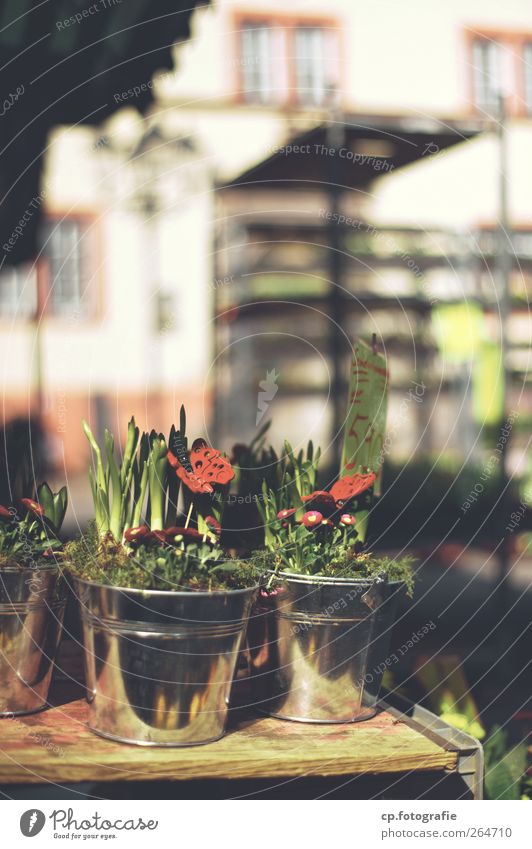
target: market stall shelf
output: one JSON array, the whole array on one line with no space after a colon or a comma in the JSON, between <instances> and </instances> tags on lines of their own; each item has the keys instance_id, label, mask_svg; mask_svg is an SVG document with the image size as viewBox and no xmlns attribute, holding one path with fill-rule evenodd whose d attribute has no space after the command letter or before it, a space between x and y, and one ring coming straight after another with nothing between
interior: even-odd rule
<instances>
[{"instance_id":1,"label":"market stall shelf","mask_svg":"<svg viewBox=\"0 0 532 849\"><path fill-rule=\"evenodd\" d=\"M53 782L60 784L88 781L108 782L121 781L215 779L252 779L263 778L356 775L379 772L385 773L432 770L456 770L458 762L458 751L441 745L386 711L361 725L324 725L314 726L285 722L244 713L233 716L233 727L225 738L213 744L179 750L143 748L116 743L96 737L86 726L87 704L80 699L33 716L3 720L1 725L0 762L0 783L11 784Z\"/></svg>"}]
</instances>

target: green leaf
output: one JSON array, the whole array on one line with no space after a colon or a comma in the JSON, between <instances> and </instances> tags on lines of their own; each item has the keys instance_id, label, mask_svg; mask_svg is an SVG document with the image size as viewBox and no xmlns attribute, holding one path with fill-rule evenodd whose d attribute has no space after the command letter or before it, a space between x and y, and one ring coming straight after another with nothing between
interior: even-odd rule
<instances>
[{"instance_id":1,"label":"green leaf","mask_svg":"<svg viewBox=\"0 0 532 849\"><path fill-rule=\"evenodd\" d=\"M137 448L139 436L139 429L135 424L135 420L133 416L128 424L128 432L120 472L121 485L123 492L127 485L128 477L131 481L131 469L133 461Z\"/></svg>"},{"instance_id":2,"label":"green leaf","mask_svg":"<svg viewBox=\"0 0 532 849\"><path fill-rule=\"evenodd\" d=\"M89 481L93 498L93 504L96 505L96 495L97 489L93 469L89 466Z\"/></svg>"},{"instance_id":3,"label":"green leaf","mask_svg":"<svg viewBox=\"0 0 532 849\"><path fill-rule=\"evenodd\" d=\"M389 378L386 359L382 354L374 352L371 346L360 339L353 351L347 411L344 428L344 440L340 471L340 476L349 475L369 469L377 474L374 490L374 495L379 495L382 475L383 447L385 443L386 422L389 386ZM361 541L365 540L369 514L367 510L355 511Z\"/></svg>"},{"instance_id":4,"label":"green leaf","mask_svg":"<svg viewBox=\"0 0 532 849\"><path fill-rule=\"evenodd\" d=\"M148 485L148 477L149 471L148 466L148 462L144 460L138 491L133 501L133 510L130 525L132 527L136 527L140 525L145 498Z\"/></svg>"},{"instance_id":5,"label":"green leaf","mask_svg":"<svg viewBox=\"0 0 532 849\"><path fill-rule=\"evenodd\" d=\"M53 495L54 505L54 523L58 531L60 531L65 517L68 505L68 491L66 486L63 486L57 493Z\"/></svg>"},{"instance_id":6,"label":"green leaf","mask_svg":"<svg viewBox=\"0 0 532 849\"><path fill-rule=\"evenodd\" d=\"M121 519L122 515L122 491L119 468L114 455L114 437L106 428L104 437L106 458L110 479L112 486L112 494L110 518L110 530L116 541L121 543L123 531Z\"/></svg>"},{"instance_id":7,"label":"green leaf","mask_svg":"<svg viewBox=\"0 0 532 849\"><path fill-rule=\"evenodd\" d=\"M177 512L180 488L180 480L172 469L168 466L167 473L167 509L165 527L176 525L177 521ZM171 441L169 439L169 445L171 445Z\"/></svg>"},{"instance_id":8,"label":"green leaf","mask_svg":"<svg viewBox=\"0 0 532 849\"><path fill-rule=\"evenodd\" d=\"M150 521L152 530L162 530L164 526L164 515L166 499L167 477L168 462L167 457L167 447L164 435L160 434L152 437L151 442L151 450L148 469L149 469L148 483L149 487L150 509Z\"/></svg>"},{"instance_id":9,"label":"green leaf","mask_svg":"<svg viewBox=\"0 0 532 849\"><path fill-rule=\"evenodd\" d=\"M507 749L507 732L499 726L497 724L490 732L490 734L484 745L484 752L486 764L492 764L500 760L504 755Z\"/></svg>"},{"instance_id":10,"label":"green leaf","mask_svg":"<svg viewBox=\"0 0 532 849\"><path fill-rule=\"evenodd\" d=\"M50 520L56 526L55 517L55 512L54 497L51 489L47 483L43 482L37 489L37 500L43 509L46 518Z\"/></svg>"},{"instance_id":11,"label":"green leaf","mask_svg":"<svg viewBox=\"0 0 532 849\"><path fill-rule=\"evenodd\" d=\"M91 484L96 521L99 533L104 536L109 531L109 493L108 489L109 475L104 469L100 447L96 441L88 424L85 420L82 420L82 427L96 458L95 470L89 469L89 477Z\"/></svg>"},{"instance_id":12,"label":"green leaf","mask_svg":"<svg viewBox=\"0 0 532 849\"><path fill-rule=\"evenodd\" d=\"M221 572L228 573L228 574L237 572L241 567L237 565L231 565L224 563L213 567L209 570L211 574Z\"/></svg>"},{"instance_id":13,"label":"green leaf","mask_svg":"<svg viewBox=\"0 0 532 849\"><path fill-rule=\"evenodd\" d=\"M294 458L293 449L291 445L288 441L289 440L285 440L284 443L284 452L285 456L288 461L293 463L294 462Z\"/></svg>"},{"instance_id":14,"label":"green leaf","mask_svg":"<svg viewBox=\"0 0 532 849\"><path fill-rule=\"evenodd\" d=\"M301 507L303 503L301 497L300 482L300 478L293 478L287 474L287 481L286 490L288 494L289 498L289 502L292 506L297 508Z\"/></svg>"},{"instance_id":15,"label":"green leaf","mask_svg":"<svg viewBox=\"0 0 532 849\"><path fill-rule=\"evenodd\" d=\"M518 800L521 795L521 785L525 776L527 764L527 748L526 743L521 743L511 749L507 749L507 733L497 725L484 745L485 761L485 783L486 795L487 799L512 800Z\"/></svg>"},{"instance_id":16,"label":"green leaf","mask_svg":"<svg viewBox=\"0 0 532 849\"><path fill-rule=\"evenodd\" d=\"M143 432L140 442L140 446L139 459L141 469L143 469L145 463L148 458L150 451L150 442L149 435L145 432Z\"/></svg>"},{"instance_id":17,"label":"green leaf","mask_svg":"<svg viewBox=\"0 0 532 849\"><path fill-rule=\"evenodd\" d=\"M100 456L100 449L92 432L90 427L84 418L82 421L82 428L92 448L97 455Z\"/></svg>"},{"instance_id":18,"label":"green leaf","mask_svg":"<svg viewBox=\"0 0 532 849\"><path fill-rule=\"evenodd\" d=\"M514 770L511 766L510 762L512 753L508 753L500 762L486 770L485 780L486 798L493 800L518 800L520 797L520 787L523 776L523 772L516 776Z\"/></svg>"}]
</instances>

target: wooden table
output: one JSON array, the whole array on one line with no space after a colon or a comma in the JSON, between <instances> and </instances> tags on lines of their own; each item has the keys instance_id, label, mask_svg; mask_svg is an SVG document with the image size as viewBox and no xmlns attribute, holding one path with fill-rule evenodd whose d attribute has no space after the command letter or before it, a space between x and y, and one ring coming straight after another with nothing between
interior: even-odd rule
<instances>
[{"instance_id":1,"label":"wooden table","mask_svg":"<svg viewBox=\"0 0 532 849\"><path fill-rule=\"evenodd\" d=\"M189 748L148 748L116 743L100 738L86 728L87 708L84 700L78 699L31 716L0 720L0 784L11 784L52 782L60 784L88 781L106 782L123 781L213 779L247 779L292 777L362 775L368 773L457 770L459 752L436 741L385 710L372 719L356 725L309 725L235 713L228 735L215 743Z\"/></svg>"},{"instance_id":2,"label":"wooden table","mask_svg":"<svg viewBox=\"0 0 532 849\"><path fill-rule=\"evenodd\" d=\"M86 728L87 710L84 694L81 650L73 643L64 640L51 691L52 707L40 713L24 717L0 719L0 786L15 795L17 786L34 785L56 785L58 789L91 786L103 799L115 792L165 792L161 783L178 782L174 792L185 794L190 787L203 794L214 784L213 793L248 793L250 786L283 786L283 780L298 779L290 788L300 790L303 784L350 784L350 777L362 784L361 797L366 798L366 785L382 779L396 791L396 776L418 779L425 789L432 779L438 786L444 778L465 788L476 799L482 795L482 749L478 742L451 728L430 712L387 694L384 709L372 719L358 724L334 725L311 725L266 718L240 710L232 710L228 734L216 743L187 748L154 748L122 744L100 738ZM239 683L242 703L246 703L245 681ZM308 790L312 799L320 792L317 786Z\"/></svg>"}]
</instances>

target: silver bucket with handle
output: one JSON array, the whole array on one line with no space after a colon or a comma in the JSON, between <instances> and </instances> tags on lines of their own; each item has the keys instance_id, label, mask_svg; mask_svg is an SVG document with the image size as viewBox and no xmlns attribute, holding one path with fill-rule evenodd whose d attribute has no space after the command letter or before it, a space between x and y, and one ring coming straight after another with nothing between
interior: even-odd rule
<instances>
[{"instance_id":1,"label":"silver bucket with handle","mask_svg":"<svg viewBox=\"0 0 532 849\"><path fill-rule=\"evenodd\" d=\"M0 567L0 716L9 716L33 713L46 707L54 662L60 639L65 607L65 597L58 567L54 564L50 566L18 567Z\"/></svg>"},{"instance_id":2,"label":"silver bucket with handle","mask_svg":"<svg viewBox=\"0 0 532 849\"><path fill-rule=\"evenodd\" d=\"M208 592L147 591L107 586L75 579L74 584L81 611L90 729L101 735L122 742L156 746L188 746L217 740L225 733L231 689L238 655L257 588Z\"/></svg>"},{"instance_id":3,"label":"silver bucket with handle","mask_svg":"<svg viewBox=\"0 0 532 849\"><path fill-rule=\"evenodd\" d=\"M374 579L348 579L280 574L278 586L271 592L262 591L252 611L248 633L248 644L251 681L252 704L262 712L283 719L319 723L340 723L361 721L375 715L384 659L388 650L393 610L388 603L397 585L388 583L384 575Z\"/></svg>"}]
</instances>

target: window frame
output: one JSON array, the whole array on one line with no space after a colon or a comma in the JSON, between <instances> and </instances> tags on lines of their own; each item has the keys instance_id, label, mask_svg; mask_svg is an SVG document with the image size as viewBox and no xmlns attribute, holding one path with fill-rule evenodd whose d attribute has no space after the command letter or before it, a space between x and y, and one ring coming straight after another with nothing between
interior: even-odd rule
<instances>
[{"instance_id":1,"label":"window frame","mask_svg":"<svg viewBox=\"0 0 532 849\"><path fill-rule=\"evenodd\" d=\"M300 14L281 14L241 9L233 13L231 26L234 37L234 64L236 71L234 86L237 102L251 106L256 105L272 108L317 109L324 108L324 104L309 102L298 96L296 67L295 42L297 29L315 29L330 30L334 35L336 42L338 95L342 96L344 76L342 72L344 65L344 30L339 19L319 14L315 15L304 12ZM284 34L284 52L283 62L285 75L286 93L284 97L274 98L267 101L249 100L246 96L242 63L241 32L246 26L265 26L269 28L282 30Z\"/></svg>"},{"instance_id":2,"label":"window frame","mask_svg":"<svg viewBox=\"0 0 532 849\"><path fill-rule=\"evenodd\" d=\"M496 42L504 49L510 50L512 54L511 62L507 60L511 68L513 87L513 93L506 97L506 108L509 115L516 117L532 117L532 101L528 108L526 102L524 55L524 49L527 44L532 45L532 31L502 30L480 28L476 29L468 28L465 32L468 89L467 96L469 108L469 113L476 116L483 115L476 103L475 95L473 51L475 42L485 40Z\"/></svg>"},{"instance_id":3,"label":"window frame","mask_svg":"<svg viewBox=\"0 0 532 849\"><path fill-rule=\"evenodd\" d=\"M0 305L0 324L25 323L35 321L38 307L38 271L36 263L25 263L15 266L10 266L6 264L0 271L0 275L9 274L15 275L13 281L16 285L22 283L33 287L33 293L29 292L30 301L27 310L22 311L15 305L15 309L5 312Z\"/></svg>"},{"instance_id":4,"label":"window frame","mask_svg":"<svg viewBox=\"0 0 532 849\"><path fill-rule=\"evenodd\" d=\"M489 51L493 51L493 55L485 57L483 60L488 66L493 64L497 76L500 77L501 73L501 58L500 54L504 47L499 41L479 36L473 39L471 46L471 65L473 97L473 103L475 110L486 116L490 115L496 117L498 106L496 100L495 91L489 92L490 75L484 73L484 69L479 67L476 61L476 54L478 48ZM482 85L484 102L480 103L477 81L477 74L482 78ZM488 102L491 95L493 98L493 102Z\"/></svg>"},{"instance_id":5,"label":"window frame","mask_svg":"<svg viewBox=\"0 0 532 849\"><path fill-rule=\"evenodd\" d=\"M292 52L293 70L295 81L295 91L298 102L303 106L311 107L320 107L327 103L327 80L326 76L328 52L327 37L328 39L328 31L326 27L299 23L292 28ZM316 85L317 79L311 80L311 91L301 96L300 91L299 77L303 75L300 59L298 41L303 33L311 33L315 34L319 33L321 38L321 44L322 78L323 90L320 98L315 98L313 89ZM308 56L313 53L315 46L307 45L310 49ZM312 61L310 65L311 70L316 67Z\"/></svg>"},{"instance_id":6,"label":"window frame","mask_svg":"<svg viewBox=\"0 0 532 849\"><path fill-rule=\"evenodd\" d=\"M258 89L250 90L246 84L249 71L245 58L243 47L244 32L258 32L262 30L269 34L270 32L270 28L267 20L243 20L238 38L240 51L239 57L240 82L243 101L251 105L266 105L275 102L275 98L270 97L262 98ZM272 46L271 41L271 36L268 35L266 39L266 50L268 53ZM268 79L267 82L271 84L272 80L271 70L268 66L266 70Z\"/></svg>"},{"instance_id":7,"label":"window frame","mask_svg":"<svg viewBox=\"0 0 532 849\"><path fill-rule=\"evenodd\" d=\"M47 320L60 323L80 322L87 325L101 318L103 290L102 279L102 236L98 214L91 212L70 212L63 213L56 210L46 212L43 218L42 227L47 229L42 240L40 257L45 269L46 283L45 288L46 292L43 312ZM77 223L81 230L80 242L84 239L84 234L88 232L92 241L91 246L87 253L87 271L81 275L81 283L85 279L89 284L89 292L84 296L81 292L81 305L85 301L84 309L78 311L66 309L63 311L54 309L52 289L52 270L48 245L51 232L65 222Z\"/></svg>"}]
</instances>

